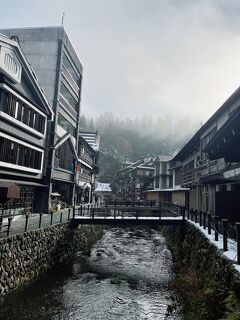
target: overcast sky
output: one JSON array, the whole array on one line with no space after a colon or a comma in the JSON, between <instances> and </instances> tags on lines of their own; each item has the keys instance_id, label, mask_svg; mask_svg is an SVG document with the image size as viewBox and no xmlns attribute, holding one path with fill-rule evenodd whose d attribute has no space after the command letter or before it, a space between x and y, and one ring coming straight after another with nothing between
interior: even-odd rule
<instances>
[{"instance_id":1,"label":"overcast sky","mask_svg":"<svg viewBox=\"0 0 240 320\"><path fill-rule=\"evenodd\" d=\"M111 111L119 116L141 117L145 114L159 115L168 114L182 116L188 114L206 121L240 84L240 1L236 0L121 0L13 0L1 1L0 12L0 28L60 25L62 13L65 12L64 25L69 37L79 56L84 68L84 78L82 98L82 109L85 114L93 115L106 111Z\"/></svg>"}]
</instances>

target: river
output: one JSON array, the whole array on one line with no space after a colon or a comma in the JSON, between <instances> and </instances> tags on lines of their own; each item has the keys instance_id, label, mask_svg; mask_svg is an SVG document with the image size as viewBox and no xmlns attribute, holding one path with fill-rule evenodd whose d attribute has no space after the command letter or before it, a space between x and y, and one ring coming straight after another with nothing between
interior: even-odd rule
<instances>
[{"instance_id":1,"label":"river","mask_svg":"<svg viewBox=\"0 0 240 320\"><path fill-rule=\"evenodd\" d=\"M167 248L164 239L158 231L149 228L109 228L104 231L102 239L97 242L88 255L79 252L64 265L42 276L30 286L18 290L2 299L0 306L0 319L7 320L87 320L136 320L181 319L177 312L166 319L167 308L171 303L172 293L168 287L169 282L173 275L171 253Z\"/></svg>"}]
</instances>

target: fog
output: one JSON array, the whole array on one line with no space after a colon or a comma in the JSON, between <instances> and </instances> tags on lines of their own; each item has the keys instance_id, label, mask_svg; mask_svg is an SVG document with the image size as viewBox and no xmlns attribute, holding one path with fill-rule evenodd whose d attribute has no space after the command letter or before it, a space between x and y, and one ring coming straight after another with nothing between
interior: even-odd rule
<instances>
[{"instance_id":1,"label":"fog","mask_svg":"<svg viewBox=\"0 0 240 320\"><path fill-rule=\"evenodd\" d=\"M134 140L143 138L143 140L149 137L147 141L150 141L159 145L165 153L167 152L171 153L177 148L181 147L200 127L202 124L197 121L193 121L190 116L180 117L173 119L167 115L160 117L145 116L141 117L135 117L135 119L118 117L110 112L106 112L94 118L90 118L83 115L81 116L80 123L81 130L98 130L106 146L112 145L115 149L117 144L118 145L124 144L123 149L126 149L123 153L127 153L126 141L131 140L130 143L135 144ZM139 140L135 142L139 143Z\"/></svg>"},{"instance_id":2,"label":"fog","mask_svg":"<svg viewBox=\"0 0 240 320\"><path fill-rule=\"evenodd\" d=\"M240 2L236 0L203 0L199 1L163 0L58 0L47 1L13 0L10 5L6 1L1 3L1 28L57 25L61 24L63 11L65 12L64 26L83 64L84 70L84 76L82 96L82 112L90 117L96 117L105 112L111 112L115 115L123 118L128 117L134 120L137 116L140 122L145 115L158 119L170 118L173 122L189 117L193 122L206 121L210 115L214 113L239 84L240 65L238 61L240 54L240 21L238 15L240 7Z\"/></svg>"}]
</instances>

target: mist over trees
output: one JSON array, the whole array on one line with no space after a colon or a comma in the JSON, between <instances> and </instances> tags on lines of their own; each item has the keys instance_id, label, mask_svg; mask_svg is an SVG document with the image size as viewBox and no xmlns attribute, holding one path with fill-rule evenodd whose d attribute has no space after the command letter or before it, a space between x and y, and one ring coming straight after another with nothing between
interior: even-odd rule
<instances>
[{"instance_id":1,"label":"mist over trees","mask_svg":"<svg viewBox=\"0 0 240 320\"><path fill-rule=\"evenodd\" d=\"M122 163L128 161L132 162L137 160L144 155L151 154L172 154L177 148L181 148L184 144L200 126L200 121L193 120L188 116L177 119L173 119L168 115L161 117L144 116L141 118L136 117L135 119L125 118L119 118L115 116L110 112L106 112L93 119L82 115L80 119L80 126L83 131L88 130L93 131L97 129L101 137L99 161L98 163L100 171L99 176L99 181L106 182L110 182L113 174L120 168Z\"/></svg>"}]
</instances>

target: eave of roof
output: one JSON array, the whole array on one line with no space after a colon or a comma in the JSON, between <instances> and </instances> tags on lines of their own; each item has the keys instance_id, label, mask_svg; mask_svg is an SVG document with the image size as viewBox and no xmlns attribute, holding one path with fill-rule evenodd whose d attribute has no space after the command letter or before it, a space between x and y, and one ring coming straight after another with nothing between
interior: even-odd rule
<instances>
[{"instance_id":1,"label":"eave of roof","mask_svg":"<svg viewBox=\"0 0 240 320\"><path fill-rule=\"evenodd\" d=\"M196 150L196 148L200 146L199 142L201 134L206 130L206 128L210 126L228 107L238 98L240 98L240 87L238 87L232 94L221 106L207 121L193 136L184 146L179 152L172 160L177 161L177 160L182 161L183 161L190 152Z\"/></svg>"},{"instance_id":2,"label":"eave of roof","mask_svg":"<svg viewBox=\"0 0 240 320\"><path fill-rule=\"evenodd\" d=\"M204 149L203 151L209 154L210 153L217 149L219 144L224 143L223 141L224 137L226 140L226 137L234 135L235 131L240 127L240 109L238 108L237 108L230 118L226 121L220 129L215 135L213 138L207 145Z\"/></svg>"}]
</instances>

